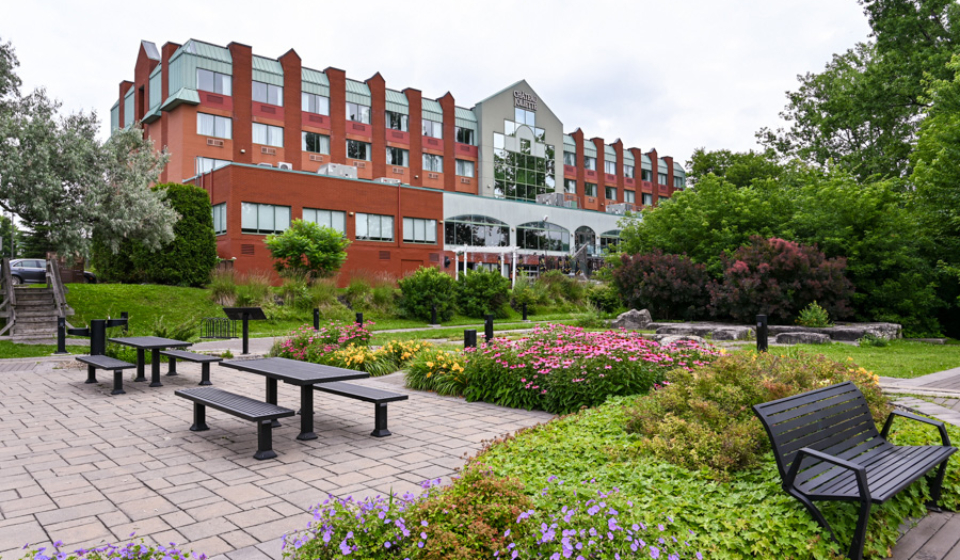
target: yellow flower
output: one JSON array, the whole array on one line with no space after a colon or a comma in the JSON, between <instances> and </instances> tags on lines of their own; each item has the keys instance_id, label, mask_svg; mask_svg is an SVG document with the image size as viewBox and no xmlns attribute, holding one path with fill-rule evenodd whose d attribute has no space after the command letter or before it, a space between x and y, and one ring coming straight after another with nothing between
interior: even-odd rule
<instances>
[{"instance_id":1,"label":"yellow flower","mask_svg":"<svg viewBox=\"0 0 960 560\"><path fill-rule=\"evenodd\" d=\"M434 367L434 362L430 361L429 361L426 363L427 367L432 368Z\"/></svg>"}]
</instances>

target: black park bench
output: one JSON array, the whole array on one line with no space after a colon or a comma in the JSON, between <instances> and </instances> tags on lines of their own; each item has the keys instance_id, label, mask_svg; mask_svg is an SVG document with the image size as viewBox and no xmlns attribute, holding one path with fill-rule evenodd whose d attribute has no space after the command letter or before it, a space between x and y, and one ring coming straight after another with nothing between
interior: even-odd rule
<instances>
[{"instance_id":1,"label":"black park bench","mask_svg":"<svg viewBox=\"0 0 960 560\"><path fill-rule=\"evenodd\" d=\"M387 403L409 399L407 395L393 393L378 389L341 382L326 382L312 385L314 390L340 396L356 399L361 401L373 403L375 407L375 428L371 435L375 437L385 437L392 434L387 428Z\"/></svg>"},{"instance_id":2,"label":"black park bench","mask_svg":"<svg viewBox=\"0 0 960 560\"><path fill-rule=\"evenodd\" d=\"M838 542L832 529L813 502L830 500L860 502L858 524L847 555L850 559L861 560L871 504L882 504L939 465L931 490L931 500L926 506L936 512L948 459L957 449L952 447L943 423L905 412L895 410L888 417L882 430L878 432L863 394L851 381L754 406L754 410L766 429L772 445L784 490L803 504L822 527L829 532L834 542ZM895 415L937 426L942 440L942 446L894 446L886 440Z\"/></svg>"},{"instance_id":3,"label":"black park bench","mask_svg":"<svg viewBox=\"0 0 960 560\"><path fill-rule=\"evenodd\" d=\"M272 422L278 418L294 416L295 411L272 404L260 401L212 387L199 387L174 391L175 395L193 401L194 423L190 428L191 432L210 430L206 423L206 406L210 407L246 420L256 422L258 433L258 449L254 456L257 460L271 459L277 456L272 447Z\"/></svg>"},{"instance_id":4,"label":"black park bench","mask_svg":"<svg viewBox=\"0 0 960 560\"><path fill-rule=\"evenodd\" d=\"M183 350L164 350L159 353L169 358L169 369L167 375L172 376L178 375L176 367L177 359L201 364L201 381L198 385L205 386L212 385L210 378L210 364L223 361L220 357L196 353Z\"/></svg>"},{"instance_id":5,"label":"black park bench","mask_svg":"<svg viewBox=\"0 0 960 560\"><path fill-rule=\"evenodd\" d=\"M113 370L114 385L111 395L125 394L123 387L123 370L137 367L136 365L104 355L90 355L88 356L77 356L76 360L87 365L88 376L85 383L89 384L93 384L97 383L96 374L96 370L100 369L105 370Z\"/></svg>"}]
</instances>

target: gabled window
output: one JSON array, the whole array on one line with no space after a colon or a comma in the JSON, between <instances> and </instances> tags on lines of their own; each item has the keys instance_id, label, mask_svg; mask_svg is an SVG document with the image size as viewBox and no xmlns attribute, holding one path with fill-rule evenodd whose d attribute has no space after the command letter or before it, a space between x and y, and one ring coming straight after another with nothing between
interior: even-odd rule
<instances>
[{"instance_id":1,"label":"gabled window","mask_svg":"<svg viewBox=\"0 0 960 560\"><path fill-rule=\"evenodd\" d=\"M464 144L472 145L476 145L475 137L475 133L473 129L462 127L456 127L456 142Z\"/></svg>"},{"instance_id":2,"label":"gabled window","mask_svg":"<svg viewBox=\"0 0 960 560\"><path fill-rule=\"evenodd\" d=\"M391 111L385 111L386 119L386 128L401 131L408 131L408 115L403 114Z\"/></svg>"},{"instance_id":3,"label":"gabled window","mask_svg":"<svg viewBox=\"0 0 960 560\"><path fill-rule=\"evenodd\" d=\"M584 156L584 168L587 170L596 171L596 157Z\"/></svg>"},{"instance_id":4,"label":"gabled window","mask_svg":"<svg viewBox=\"0 0 960 560\"><path fill-rule=\"evenodd\" d=\"M443 136L443 127L442 123L426 119L422 119L422 135L425 136L441 139Z\"/></svg>"},{"instance_id":5,"label":"gabled window","mask_svg":"<svg viewBox=\"0 0 960 560\"><path fill-rule=\"evenodd\" d=\"M365 124L371 124L371 118L370 107L368 106L347 102L346 105L346 116L348 120Z\"/></svg>"}]
</instances>

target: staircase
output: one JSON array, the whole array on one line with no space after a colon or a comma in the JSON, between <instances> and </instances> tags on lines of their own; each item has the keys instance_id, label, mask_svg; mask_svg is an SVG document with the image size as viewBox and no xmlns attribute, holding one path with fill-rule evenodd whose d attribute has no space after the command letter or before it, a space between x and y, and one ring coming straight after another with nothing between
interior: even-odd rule
<instances>
[{"instance_id":1,"label":"staircase","mask_svg":"<svg viewBox=\"0 0 960 560\"><path fill-rule=\"evenodd\" d=\"M7 334L14 342L49 341L56 338L58 318L73 315L73 310L67 305L65 300L66 288L61 281L59 268L55 260L47 259L47 286L34 288L12 285L8 258L0 261L0 300L0 318L6 318L6 324L0 331L0 335Z\"/></svg>"}]
</instances>

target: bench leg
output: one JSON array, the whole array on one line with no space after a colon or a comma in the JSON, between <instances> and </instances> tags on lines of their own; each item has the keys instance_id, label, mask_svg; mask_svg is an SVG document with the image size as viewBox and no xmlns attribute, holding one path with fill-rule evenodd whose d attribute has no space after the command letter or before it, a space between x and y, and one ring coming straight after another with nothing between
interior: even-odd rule
<instances>
[{"instance_id":1,"label":"bench leg","mask_svg":"<svg viewBox=\"0 0 960 560\"><path fill-rule=\"evenodd\" d=\"M255 459L260 460L271 459L278 456L272 449L272 420L263 420L257 422L258 428L258 449L254 456Z\"/></svg>"},{"instance_id":2,"label":"bench leg","mask_svg":"<svg viewBox=\"0 0 960 560\"><path fill-rule=\"evenodd\" d=\"M278 393L278 383L277 379L268 377L266 380L266 397L265 401L270 404L277 405ZM277 418L271 421L271 427L280 427L281 425Z\"/></svg>"},{"instance_id":3,"label":"bench leg","mask_svg":"<svg viewBox=\"0 0 960 560\"><path fill-rule=\"evenodd\" d=\"M189 431L206 431L210 429L205 422L205 412L206 406L195 402L194 405L194 422Z\"/></svg>"},{"instance_id":4,"label":"bench leg","mask_svg":"<svg viewBox=\"0 0 960 560\"><path fill-rule=\"evenodd\" d=\"M95 367L89 364L87 367L87 378L84 384L93 384L97 383Z\"/></svg>"},{"instance_id":5,"label":"bench leg","mask_svg":"<svg viewBox=\"0 0 960 560\"><path fill-rule=\"evenodd\" d=\"M390 436L391 432L387 428L387 403L375 404L375 430L370 434L375 437L383 437Z\"/></svg>"},{"instance_id":6,"label":"bench leg","mask_svg":"<svg viewBox=\"0 0 960 560\"><path fill-rule=\"evenodd\" d=\"M851 542L848 557L852 560L862 560L863 556L863 550L865 542L865 537L871 509L871 503L867 500L863 500L861 504L857 526L854 536Z\"/></svg>"},{"instance_id":7,"label":"bench leg","mask_svg":"<svg viewBox=\"0 0 960 560\"><path fill-rule=\"evenodd\" d=\"M113 378L114 384L113 389L111 393L113 395L125 394L125 391L123 389L123 370L114 370L113 374Z\"/></svg>"},{"instance_id":8,"label":"bench leg","mask_svg":"<svg viewBox=\"0 0 960 560\"><path fill-rule=\"evenodd\" d=\"M942 486L948 461L944 460L940 465L936 476L931 486L931 499L926 505L928 510L939 513L943 511L939 506L939 501L941 496Z\"/></svg>"},{"instance_id":9,"label":"bench leg","mask_svg":"<svg viewBox=\"0 0 960 560\"><path fill-rule=\"evenodd\" d=\"M201 367L202 367L202 377L201 381L198 385L205 386L212 385L212 382L210 380L210 362L204 362Z\"/></svg>"},{"instance_id":10,"label":"bench leg","mask_svg":"<svg viewBox=\"0 0 960 560\"><path fill-rule=\"evenodd\" d=\"M137 359L136 378L133 380L136 382L146 382L145 371L145 350L141 348L137 348Z\"/></svg>"},{"instance_id":11,"label":"bench leg","mask_svg":"<svg viewBox=\"0 0 960 560\"><path fill-rule=\"evenodd\" d=\"M169 361L169 368L167 376L177 376L178 374L176 368L176 358L172 356L168 357Z\"/></svg>"}]
</instances>

